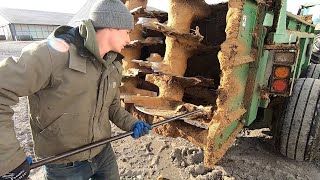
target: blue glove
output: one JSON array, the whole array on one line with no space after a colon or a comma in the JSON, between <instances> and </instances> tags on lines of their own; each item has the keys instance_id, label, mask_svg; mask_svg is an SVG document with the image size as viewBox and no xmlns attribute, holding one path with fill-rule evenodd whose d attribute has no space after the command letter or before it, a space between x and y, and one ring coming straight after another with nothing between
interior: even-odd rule
<instances>
[{"instance_id":1,"label":"blue glove","mask_svg":"<svg viewBox=\"0 0 320 180\"><path fill-rule=\"evenodd\" d=\"M30 173L30 165L32 162L32 158L28 156L24 162L16 168L10 172L1 176L0 175L0 180L6 180L11 179L18 180L24 180L28 179L28 177Z\"/></svg>"},{"instance_id":2,"label":"blue glove","mask_svg":"<svg viewBox=\"0 0 320 180\"><path fill-rule=\"evenodd\" d=\"M137 122L132 125L131 131L133 131L133 133L132 137L135 139L136 139L149 133L149 130L153 129L152 128L149 124L145 122L140 120L140 121Z\"/></svg>"}]
</instances>

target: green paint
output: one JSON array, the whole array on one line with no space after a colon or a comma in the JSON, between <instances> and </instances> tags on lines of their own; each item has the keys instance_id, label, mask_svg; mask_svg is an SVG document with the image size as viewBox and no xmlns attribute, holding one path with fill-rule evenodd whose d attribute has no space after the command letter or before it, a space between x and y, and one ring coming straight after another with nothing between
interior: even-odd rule
<instances>
[{"instance_id":1,"label":"green paint","mask_svg":"<svg viewBox=\"0 0 320 180\"><path fill-rule=\"evenodd\" d=\"M281 0L282 4L282 6L280 10L279 19L277 25L277 27L275 37L284 36L286 36L287 29L286 26L287 13L286 9L287 5L287 1L285 0ZM278 39L273 39L276 40Z\"/></svg>"},{"instance_id":2,"label":"green paint","mask_svg":"<svg viewBox=\"0 0 320 180\"><path fill-rule=\"evenodd\" d=\"M239 30L238 40L244 45L246 50L248 51L244 53L249 55L253 41L252 34L254 27L256 23L256 19L255 17L257 13L257 7L255 3L250 1L248 1L244 6L244 10L241 23L240 24L241 26ZM233 68L232 75L233 77L237 78L237 81L238 85L236 85L244 88L239 89L238 94L238 96L236 96L232 99L231 100L232 102L228 110L235 111L243 107L243 99L244 97L247 78L248 78L249 64L243 64Z\"/></svg>"},{"instance_id":3,"label":"green paint","mask_svg":"<svg viewBox=\"0 0 320 180\"><path fill-rule=\"evenodd\" d=\"M239 122L240 121L236 121L236 122L231 123L231 125L226 128L220 136L216 139L215 144L215 150L217 150L221 148L222 144L226 141L236 128L238 126Z\"/></svg>"},{"instance_id":4,"label":"green paint","mask_svg":"<svg viewBox=\"0 0 320 180\"><path fill-rule=\"evenodd\" d=\"M267 12L264 19L263 26L267 27L271 27L273 24L274 15L273 12Z\"/></svg>"},{"instance_id":5,"label":"green paint","mask_svg":"<svg viewBox=\"0 0 320 180\"><path fill-rule=\"evenodd\" d=\"M244 53L249 55L251 52L253 41L252 33L256 24L257 7L255 2L248 1L244 6L243 15L240 25L238 39L245 47L248 51ZM249 63L240 65L234 67L232 73L232 77L236 78L237 86L243 87L237 91L238 96L232 96L231 102L229 109L231 112L236 111L243 108L243 104L246 84L249 72ZM215 140L215 148L218 149L225 142L235 129L240 122L240 118L239 121L234 122L222 132L221 136Z\"/></svg>"},{"instance_id":6,"label":"green paint","mask_svg":"<svg viewBox=\"0 0 320 180\"><path fill-rule=\"evenodd\" d=\"M252 71L255 71L255 83L252 98L247 107L247 115L245 123L245 125L249 125L256 119L257 115L258 108L260 104L260 90L261 88L266 86L265 78L265 74L268 60L269 51L264 51L257 63L258 65L257 69ZM266 106L266 105L267 104L263 105Z\"/></svg>"},{"instance_id":7,"label":"green paint","mask_svg":"<svg viewBox=\"0 0 320 180\"><path fill-rule=\"evenodd\" d=\"M238 39L239 41L244 43L245 47L248 51L247 50L246 54L249 54L251 49L252 43L252 34L254 27L256 23L256 17L255 19L257 12L257 8L256 4L250 1L249 1L244 5L244 9L242 19L240 25Z\"/></svg>"},{"instance_id":8,"label":"green paint","mask_svg":"<svg viewBox=\"0 0 320 180\"><path fill-rule=\"evenodd\" d=\"M266 30L261 26L264 24L273 24L269 22L273 17L270 13L266 13L266 15L263 19L263 23L254 21L250 25L252 29L258 27L255 32L258 36L255 41L253 46L258 47L258 53L257 58L255 62L250 63L250 68L248 72L251 80L248 83L253 83L253 85L249 85L250 89L246 89L246 93L247 99L244 104L246 108L247 112L245 118L244 116L243 123L247 125L251 124L256 118L258 109L260 102L260 88L264 87L265 79L265 73L268 60L268 53L263 51L264 40L266 36ZM246 13L246 7L248 7L248 12L253 12L257 13L257 9L252 6L245 6L244 10ZM265 13L260 9L261 16ZM257 19L256 14L253 18ZM247 86L247 81L245 85ZM251 44L252 47L252 43Z\"/></svg>"},{"instance_id":9,"label":"green paint","mask_svg":"<svg viewBox=\"0 0 320 180\"><path fill-rule=\"evenodd\" d=\"M242 108L243 100L245 92L246 83L248 76L249 66L248 64L244 64L233 68L232 77L235 77L237 80L237 86L243 87L241 89L237 89L237 96L233 96L232 102L230 105L229 110L234 111L238 110L238 109Z\"/></svg>"},{"instance_id":10,"label":"green paint","mask_svg":"<svg viewBox=\"0 0 320 180\"><path fill-rule=\"evenodd\" d=\"M263 108L267 108L270 102L270 100L262 99L260 99L260 103L259 107ZM252 123L250 122L248 123L246 124L248 125Z\"/></svg>"},{"instance_id":11,"label":"green paint","mask_svg":"<svg viewBox=\"0 0 320 180\"><path fill-rule=\"evenodd\" d=\"M309 39L309 44L307 44L308 49L307 47L305 57L304 63L302 63L301 70L302 72L307 70L310 64L310 60L312 52L312 48L314 40L315 39Z\"/></svg>"},{"instance_id":12,"label":"green paint","mask_svg":"<svg viewBox=\"0 0 320 180\"><path fill-rule=\"evenodd\" d=\"M307 57L307 49L309 48L307 48L310 41L307 37L307 39L303 38L304 39L300 39L300 44L299 42L300 49L299 56L299 60L297 64L297 70L295 76L297 79L300 76L303 64L305 66L306 66L305 62L308 62L310 57L311 56Z\"/></svg>"},{"instance_id":13,"label":"green paint","mask_svg":"<svg viewBox=\"0 0 320 180\"><path fill-rule=\"evenodd\" d=\"M297 21L291 20L290 22L289 20L288 26L288 30L297 30L298 26L298 25Z\"/></svg>"},{"instance_id":14,"label":"green paint","mask_svg":"<svg viewBox=\"0 0 320 180\"><path fill-rule=\"evenodd\" d=\"M303 32L308 32L307 29L307 25L301 24L300 25L300 31Z\"/></svg>"},{"instance_id":15,"label":"green paint","mask_svg":"<svg viewBox=\"0 0 320 180\"><path fill-rule=\"evenodd\" d=\"M257 7L255 2L251 1L247 1L247 2L244 6L242 21L241 20L238 38L239 42L242 42L245 47L248 51L244 53L250 55L252 49L253 39L252 34L256 24ZM237 91L238 96L233 96L231 100L234 103L231 103L229 109L231 112L236 111L243 108L243 104L247 80L249 73L249 63L240 65L234 67L232 73L232 77L235 77L237 82L237 86L243 87ZM239 121L234 122L228 127L224 130L220 137L217 138L215 142L215 148L218 149L225 142L235 129L240 122L240 118Z\"/></svg>"},{"instance_id":16,"label":"green paint","mask_svg":"<svg viewBox=\"0 0 320 180\"><path fill-rule=\"evenodd\" d=\"M280 14L277 28L275 33L270 33L269 35L269 39L271 39L271 43L295 43L297 38L312 38L313 35L303 34L294 31L308 32L312 32L314 31L309 31L310 27L307 26L313 26L310 28L314 28L314 26L305 24L302 22L296 17L290 13L286 12L287 1L286 0L282 0L282 7L280 11ZM292 31L287 31L287 30L291 30Z\"/></svg>"}]
</instances>

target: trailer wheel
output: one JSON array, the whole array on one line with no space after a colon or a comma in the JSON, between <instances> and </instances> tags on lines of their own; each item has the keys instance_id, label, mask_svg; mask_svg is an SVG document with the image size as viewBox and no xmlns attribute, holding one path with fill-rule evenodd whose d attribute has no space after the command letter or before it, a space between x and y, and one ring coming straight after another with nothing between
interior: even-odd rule
<instances>
[{"instance_id":1,"label":"trailer wheel","mask_svg":"<svg viewBox=\"0 0 320 180\"><path fill-rule=\"evenodd\" d=\"M296 84L295 84L292 96L287 99L284 105L285 107L282 112L277 126L278 136L280 137L275 137L277 147L283 155L291 159L294 159L298 161L305 161L312 160L316 155L318 151L319 141L320 109L319 93L320 91L320 80L316 79L308 78L302 78L297 80Z\"/></svg>"},{"instance_id":2,"label":"trailer wheel","mask_svg":"<svg viewBox=\"0 0 320 180\"><path fill-rule=\"evenodd\" d=\"M306 73L306 77L305 75L306 78L311 78L320 79L320 64L310 64Z\"/></svg>"}]
</instances>

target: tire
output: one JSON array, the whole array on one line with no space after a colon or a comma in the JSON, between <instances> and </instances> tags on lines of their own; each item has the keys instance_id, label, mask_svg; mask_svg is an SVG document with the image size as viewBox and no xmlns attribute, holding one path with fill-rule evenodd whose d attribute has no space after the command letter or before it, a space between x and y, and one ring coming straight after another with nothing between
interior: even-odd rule
<instances>
[{"instance_id":1,"label":"tire","mask_svg":"<svg viewBox=\"0 0 320 180\"><path fill-rule=\"evenodd\" d=\"M314 40L314 43L312 49L311 62L316 63L314 64L319 64L320 62L320 34L316 35L316 36Z\"/></svg>"},{"instance_id":2,"label":"tire","mask_svg":"<svg viewBox=\"0 0 320 180\"><path fill-rule=\"evenodd\" d=\"M292 96L286 100L285 107L282 112L280 118L278 129L278 133L279 137L275 137L277 147L283 155L291 159L299 161L310 161L317 155L319 143L320 107L319 95L320 91L320 80L316 79L306 78L298 79L294 87Z\"/></svg>"},{"instance_id":3,"label":"tire","mask_svg":"<svg viewBox=\"0 0 320 180\"><path fill-rule=\"evenodd\" d=\"M304 77L309 78L320 79L320 64L310 64L306 73L306 76Z\"/></svg>"},{"instance_id":4,"label":"tire","mask_svg":"<svg viewBox=\"0 0 320 180\"><path fill-rule=\"evenodd\" d=\"M310 60L311 63L315 64L319 64L320 62L320 57L318 57L313 54L312 53Z\"/></svg>"}]
</instances>

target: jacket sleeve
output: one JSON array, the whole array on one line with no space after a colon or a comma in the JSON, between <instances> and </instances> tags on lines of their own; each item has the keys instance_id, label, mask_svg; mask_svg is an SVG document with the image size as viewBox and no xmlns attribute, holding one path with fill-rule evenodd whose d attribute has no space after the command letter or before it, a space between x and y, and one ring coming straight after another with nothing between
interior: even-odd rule
<instances>
[{"instance_id":1,"label":"jacket sleeve","mask_svg":"<svg viewBox=\"0 0 320 180\"><path fill-rule=\"evenodd\" d=\"M123 130L128 131L130 131L133 124L139 120L136 118L123 108L120 103L120 93L119 89L118 89L114 99L113 100L112 104L110 105L109 114L109 119L117 126Z\"/></svg>"},{"instance_id":2,"label":"jacket sleeve","mask_svg":"<svg viewBox=\"0 0 320 180\"><path fill-rule=\"evenodd\" d=\"M10 106L12 106L18 103L19 99L18 97L31 95L39 90L48 84L52 66L48 48L45 43L32 43L23 49L20 57L18 58L10 57L0 61L0 175L6 174L20 165L25 160L26 156L21 147L16 137L12 117L14 112Z\"/></svg>"}]
</instances>

